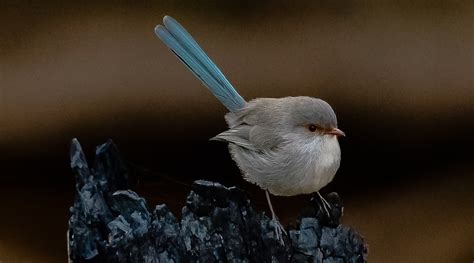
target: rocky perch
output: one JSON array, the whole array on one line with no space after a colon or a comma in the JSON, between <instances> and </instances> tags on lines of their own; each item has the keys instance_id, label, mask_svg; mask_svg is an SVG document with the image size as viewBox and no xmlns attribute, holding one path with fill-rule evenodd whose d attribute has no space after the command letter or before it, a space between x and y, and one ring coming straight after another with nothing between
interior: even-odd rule
<instances>
[{"instance_id":1,"label":"rocky perch","mask_svg":"<svg viewBox=\"0 0 474 263\"><path fill-rule=\"evenodd\" d=\"M283 246L276 238L272 221L263 213L254 210L249 199L244 191L235 187L226 187L218 183L200 180L195 182L182 210L181 220L174 216L165 204L157 205L153 210L149 209L145 199L129 189L127 169L114 144L110 141L96 148L96 159L94 168L89 168L79 142L74 139L71 148L71 166L76 174L76 198L72 207L68 233L68 249L70 262L243 262L367 262L367 246L361 236L350 227L339 224L342 213L342 204L336 192L325 196L332 208L330 217L325 213L317 197L311 199L309 208L289 230Z\"/></svg>"}]
</instances>

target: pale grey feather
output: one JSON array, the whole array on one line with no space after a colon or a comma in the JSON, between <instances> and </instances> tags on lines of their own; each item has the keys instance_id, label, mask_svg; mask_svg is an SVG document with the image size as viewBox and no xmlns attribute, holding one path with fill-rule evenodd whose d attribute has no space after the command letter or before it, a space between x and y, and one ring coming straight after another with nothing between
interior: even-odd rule
<instances>
[{"instance_id":1,"label":"pale grey feather","mask_svg":"<svg viewBox=\"0 0 474 263\"><path fill-rule=\"evenodd\" d=\"M236 127L225 131L210 139L211 140L222 141L232 143L249 150L258 151L258 150L249 140L250 128L251 130L252 126L246 125L241 125Z\"/></svg>"}]
</instances>

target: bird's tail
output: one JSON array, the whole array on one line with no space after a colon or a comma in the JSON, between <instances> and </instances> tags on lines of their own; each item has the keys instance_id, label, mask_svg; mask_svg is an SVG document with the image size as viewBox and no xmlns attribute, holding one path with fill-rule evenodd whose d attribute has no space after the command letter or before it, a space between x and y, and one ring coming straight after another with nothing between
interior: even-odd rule
<instances>
[{"instance_id":1,"label":"bird's tail","mask_svg":"<svg viewBox=\"0 0 474 263\"><path fill-rule=\"evenodd\" d=\"M163 19L164 26L160 25L155 27L155 33L180 59L193 73L197 77L201 80L206 87L213 93L226 108L233 112L234 112L244 107L246 103L244 99L240 96L216 65L206 54L192 37L176 20L169 16L165 16Z\"/></svg>"}]
</instances>

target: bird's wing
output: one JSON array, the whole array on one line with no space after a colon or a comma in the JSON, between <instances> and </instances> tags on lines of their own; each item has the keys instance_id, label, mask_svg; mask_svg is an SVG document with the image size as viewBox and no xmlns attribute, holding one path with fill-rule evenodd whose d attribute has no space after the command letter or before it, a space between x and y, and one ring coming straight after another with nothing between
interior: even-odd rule
<instances>
[{"instance_id":1,"label":"bird's wing","mask_svg":"<svg viewBox=\"0 0 474 263\"><path fill-rule=\"evenodd\" d=\"M282 146L285 142L284 138L280 134L277 129L266 126L257 125L253 127L250 131L249 137L249 141L253 144L255 148L265 151L273 151L277 148Z\"/></svg>"},{"instance_id":2,"label":"bird's wing","mask_svg":"<svg viewBox=\"0 0 474 263\"><path fill-rule=\"evenodd\" d=\"M258 150L249 140L250 131L252 127L247 125L241 125L234 128L232 128L221 133L210 139L211 140L222 141L235 144L241 147L245 148L249 150L256 151Z\"/></svg>"},{"instance_id":3,"label":"bird's wing","mask_svg":"<svg viewBox=\"0 0 474 263\"><path fill-rule=\"evenodd\" d=\"M155 27L155 33L191 71L219 100L222 104L232 112L236 111L244 107L246 103L244 99L240 96L213 61L205 53L189 33L175 20L169 16L165 16L163 19L164 26L160 25Z\"/></svg>"},{"instance_id":4,"label":"bird's wing","mask_svg":"<svg viewBox=\"0 0 474 263\"><path fill-rule=\"evenodd\" d=\"M278 120L273 117L279 114L278 110L274 108L276 104L274 99L256 99L251 101L242 109L235 112L228 112L225 117L230 129L212 138L212 140L217 140L232 143L247 149L255 151L270 151L282 145L285 141L280 132L279 133Z\"/></svg>"},{"instance_id":5,"label":"bird's wing","mask_svg":"<svg viewBox=\"0 0 474 263\"><path fill-rule=\"evenodd\" d=\"M258 152L274 150L277 147L281 145L284 140L273 130L258 125L254 126L243 124L225 131L210 139L213 140L222 141L235 144L246 149Z\"/></svg>"}]
</instances>

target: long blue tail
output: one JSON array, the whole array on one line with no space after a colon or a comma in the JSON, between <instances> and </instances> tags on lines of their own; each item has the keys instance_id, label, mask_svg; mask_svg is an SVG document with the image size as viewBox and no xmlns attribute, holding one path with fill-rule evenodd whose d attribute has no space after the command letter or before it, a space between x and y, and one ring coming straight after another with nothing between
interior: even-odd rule
<instances>
[{"instance_id":1,"label":"long blue tail","mask_svg":"<svg viewBox=\"0 0 474 263\"><path fill-rule=\"evenodd\" d=\"M163 19L164 26L160 25L155 27L155 32L160 39L170 48L193 73L197 77L201 80L206 87L211 91L228 110L234 112L244 107L246 103L244 99L237 92L216 65L206 54L192 37L176 20L169 16L165 16Z\"/></svg>"}]
</instances>

